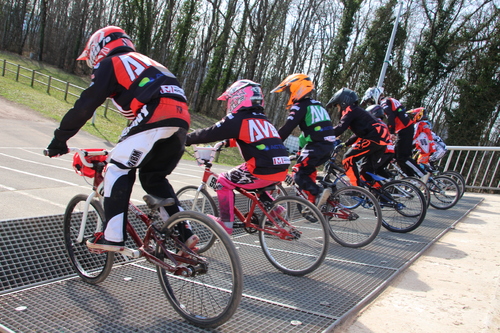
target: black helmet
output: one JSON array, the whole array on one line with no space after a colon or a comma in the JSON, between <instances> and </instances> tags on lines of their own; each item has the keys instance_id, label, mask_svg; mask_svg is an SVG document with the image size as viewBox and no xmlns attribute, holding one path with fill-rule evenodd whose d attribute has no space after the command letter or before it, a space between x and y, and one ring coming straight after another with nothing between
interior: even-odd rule
<instances>
[{"instance_id":1,"label":"black helmet","mask_svg":"<svg viewBox=\"0 0 500 333\"><path fill-rule=\"evenodd\" d=\"M347 106L352 105L358 102L358 98L357 94L353 91L347 88L343 88L339 90L338 90L329 101L326 106L327 107L335 106L336 105L340 105L341 109L345 109Z\"/></svg>"},{"instance_id":2,"label":"black helmet","mask_svg":"<svg viewBox=\"0 0 500 333\"><path fill-rule=\"evenodd\" d=\"M366 111L370 113L376 118L383 119L385 114L382 107L378 105L372 105L367 108L366 107Z\"/></svg>"}]
</instances>

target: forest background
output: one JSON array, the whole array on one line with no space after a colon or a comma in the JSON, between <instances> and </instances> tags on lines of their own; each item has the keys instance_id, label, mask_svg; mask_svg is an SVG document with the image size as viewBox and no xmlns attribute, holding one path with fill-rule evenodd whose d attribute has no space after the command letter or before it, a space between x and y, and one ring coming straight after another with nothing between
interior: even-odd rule
<instances>
[{"instance_id":1,"label":"forest background","mask_svg":"<svg viewBox=\"0 0 500 333\"><path fill-rule=\"evenodd\" d=\"M345 87L355 90L361 98L366 89L377 84L394 23L401 3L395 0L108 0L0 0L0 49L28 56L80 75L91 73L84 63L76 61L90 35L98 29L108 25L119 25L130 35L139 51L164 64L179 78L188 97L191 111L218 118L224 115L221 103L215 100L234 80L246 78L261 83L266 97L266 114L277 127L283 124L288 114L284 107L288 96L268 93L289 74L302 72L312 77L317 89L317 99L326 103L337 89ZM400 99L407 109L423 106L428 110L435 132L442 136L448 145L469 146L500 146L500 0L404 0L389 66L383 84L387 95ZM338 114L332 114L335 125Z\"/></svg>"}]
</instances>

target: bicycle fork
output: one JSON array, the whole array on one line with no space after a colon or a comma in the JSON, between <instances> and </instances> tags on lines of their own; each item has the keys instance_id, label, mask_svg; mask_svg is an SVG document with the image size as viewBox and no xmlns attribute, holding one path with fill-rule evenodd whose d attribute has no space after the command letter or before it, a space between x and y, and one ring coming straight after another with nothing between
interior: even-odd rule
<instances>
[{"instance_id":1,"label":"bicycle fork","mask_svg":"<svg viewBox=\"0 0 500 333\"><path fill-rule=\"evenodd\" d=\"M80 227L77 239L77 243L81 244L82 243L83 243L86 224L90 204L96 195L96 192L92 192L87 198L84 208ZM97 213L97 222L96 229L94 232L94 234L102 230L103 221L102 221L100 216Z\"/></svg>"}]
</instances>

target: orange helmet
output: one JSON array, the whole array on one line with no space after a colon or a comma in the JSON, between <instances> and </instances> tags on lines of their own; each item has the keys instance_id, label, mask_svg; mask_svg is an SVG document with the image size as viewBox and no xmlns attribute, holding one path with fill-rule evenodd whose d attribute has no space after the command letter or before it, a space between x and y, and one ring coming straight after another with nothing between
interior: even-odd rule
<instances>
[{"instance_id":1,"label":"orange helmet","mask_svg":"<svg viewBox=\"0 0 500 333\"><path fill-rule=\"evenodd\" d=\"M426 117L426 111L424 107L418 107L420 108L412 109L412 110L405 112L410 115L410 116L414 121L415 122L422 120L422 118Z\"/></svg>"},{"instance_id":2,"label":"orange helmet","mask_svg":"<svg viewBox=\"0 0 500 333\"><path fill-rule=\"evenodd\" d=\"M290 98L287 104L287 108L290 108L293 104L301 99L307 95L315 89L314 85L309 76L305 74L292 74L286 78L276 87L270 93L276 93L281 92L287 90L290 94Z\"/></svg>"},{"instance_id":3,"label":"orange helmet","mask_svg":"<svg viewBox=\"0 0 500 333\"><path fill-rule=\"evenodd\" d=\"M97 64L113 50L119 47L125 46L130 48L135 52L135 47L130 38L122 29L116 26L107 26L107 27L97 30L89 39L83 51L77 60L86 60L87 64L90 68L94 68Z\"/></svg>"}]
</instances>

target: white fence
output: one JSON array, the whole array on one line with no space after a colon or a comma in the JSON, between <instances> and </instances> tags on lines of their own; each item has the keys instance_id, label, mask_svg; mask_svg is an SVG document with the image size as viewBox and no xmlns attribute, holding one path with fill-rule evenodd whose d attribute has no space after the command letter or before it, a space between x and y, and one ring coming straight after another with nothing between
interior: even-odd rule
<instances>
[{"instance_id":1,"label":"white fence","mask_svg":"<svg viewBox=\"0 0 500 333\"><path fill-rule=\"evenodd\" d=\"M463 146L447 146L448 152L446 156L440 160L438 165L445 170L452 170L460 172L466 180L467 188L485 190L500 191L500 147L485 147Z\"/></svg>"}]
</instances>

